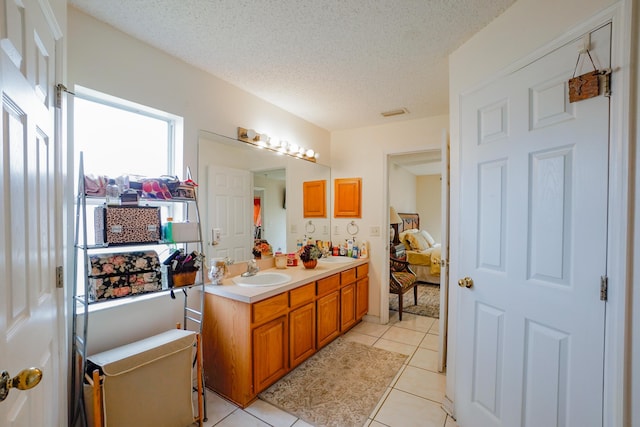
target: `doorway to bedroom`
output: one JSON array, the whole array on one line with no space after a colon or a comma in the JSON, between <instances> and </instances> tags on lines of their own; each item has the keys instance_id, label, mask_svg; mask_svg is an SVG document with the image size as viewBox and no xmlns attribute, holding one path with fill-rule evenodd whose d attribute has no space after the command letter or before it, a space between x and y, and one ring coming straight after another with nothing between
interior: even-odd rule
<instances>
[{"instance_id":1,"label":"doorway to bedroom","mask_svg":"<svg viewBox=\"0 0 640 427\"><path fill-rule=\"evenodd\" d=\"M414 289L410 289L403 294L402 312L436 318L440 318L440 270L442 231L442 150L429 150L427 151L388 155L388 185L390 220L390 256L407 261L409 270L415 274L416 284ZM390 293L389 300L390 317L399 310L399 294Z\"/></svg>"}]
</instances>

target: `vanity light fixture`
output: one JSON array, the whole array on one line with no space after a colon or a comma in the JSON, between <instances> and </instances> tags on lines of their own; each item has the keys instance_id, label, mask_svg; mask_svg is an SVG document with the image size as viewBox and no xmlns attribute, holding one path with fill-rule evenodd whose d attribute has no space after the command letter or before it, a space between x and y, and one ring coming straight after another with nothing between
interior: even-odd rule
<instances>
[{"instance_id":1,"label":"vanity light fixture","mask_svg":"<svg viewBox=\"0 0 640 427\"><path fill-rule=\"evenodd\" d=\"M238 140L261 148L270 150L280 154L286 154L293 157L298 158L312 162L316 162L319 156L313 149L308 149L287 141L283 141L272 138L265 134L258 133L255 130L238 127Z\"/></svg>"}]
</instances>

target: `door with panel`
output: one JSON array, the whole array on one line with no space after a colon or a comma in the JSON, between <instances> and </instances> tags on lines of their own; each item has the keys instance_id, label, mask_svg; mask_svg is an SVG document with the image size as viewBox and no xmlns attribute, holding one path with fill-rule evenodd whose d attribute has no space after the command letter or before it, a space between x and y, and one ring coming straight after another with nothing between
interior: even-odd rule
<instances>
[{"instance_id":1,"label":"door with panel","mask_svg":"<svg viewBox=\"0 0 640 427\"><path fill-rule=\"evenodd\" d=\"M54 11L61 11L61 1L0 1L0 91L2 95L0 166L0 196L2 207L0 220L0 371L4 371L0 383L0 395L5 398L0 404L0 425L15 426L61 426L66 418L66 362L59 354L63 341L63 311L58 309L62 292L56 289L56 266L62 259L60 230L62 222L59 206L60 188L61 141L56 134L56 111L55 107L56 63L62 43L62 33ZM27 375L18 375L24 368L38 368L43 374L40 384L28 391L14 390L21 384L29 386L37 384L38 375L34 369Z\"/></svg>"},{"instance_id":2,"label":"door with panel","mask_svg":"<svg viewBox=\"0 0 640 427\"><path fill-rule=\"evenodd\" d=\"M456 415L461 426L595 426L602 424L605 302L600 300L601 276L606 275L609 101L605 95L569 104L567 83L573 72L581 39L549 52L529 64L463 96L461 100L461 212L460 273L459 307L456 370ZM607 25L591 33L591 54L599 68L609 68L611 27Z\"/></svg>"},{"instance_id":3,"label":"door with panel","mask_svg":"<svg viewBox=\"0 0 640 427\"><path fill-rule=\"evenodd\" d=\"M213 164L203 165L207 172L206 190L207 198L206 211L204 219L204 225L209 241L206 252L208 260L215 257L228 257L234 260L241 261L253 258L251 251L253 244L252 219L252 210L253 202L251 176L249 171L220 166ZM215 228L220 230L220 240L214 244L213 236Z\"/></svg>"}]
</instances>

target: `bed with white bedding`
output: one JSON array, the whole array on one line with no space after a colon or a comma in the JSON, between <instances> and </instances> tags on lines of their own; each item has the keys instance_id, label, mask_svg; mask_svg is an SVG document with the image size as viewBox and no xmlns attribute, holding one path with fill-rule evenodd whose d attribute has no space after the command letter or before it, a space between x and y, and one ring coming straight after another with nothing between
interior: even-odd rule
<instances>
[{"instance_id":1,"label":"bed with white bedding","mask_svg":"<svg viewBox=\"0 0 640 427\"><path fill-rule=\"evenodd\" d=\"M440 284L440 271L441 249L440 243L436 243L432 236L425 230L420 229L420 223L419 214L415 213L398 213L403 222L398 225L398 235L399 241L405 245L407 260L410 264L410 268L416 273L418 281L436 284Z\"/></svg>"}]
</instances>

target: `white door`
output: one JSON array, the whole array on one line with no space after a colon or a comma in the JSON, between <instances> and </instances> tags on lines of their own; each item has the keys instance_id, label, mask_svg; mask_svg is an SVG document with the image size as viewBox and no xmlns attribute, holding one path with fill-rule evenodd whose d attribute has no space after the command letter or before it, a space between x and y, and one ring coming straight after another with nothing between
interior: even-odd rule
<instances>
[{"instance_id":1,"label":"white door","mask_svg":"<svg viewBox=\"0 0 640 427\"><path fill-rule=\"evenodd\" d=\"M449 279L449 223L450 177L449 144L448 132L443 129L441 145L441 155L442 159L441 170L441 201L442 205L441 212L441 259L440 282L440 302L439 325L439 343L438 372L444 372L446 365L447 352L446 345L447 341L448 297L449 293L448 289Z\"/></svg>"},{"instance_id":2,"label":"white door","mask_svg":"<svg viewBox=\"0 0 640 427\"><path fill-rule=\"evenodd\" d=\"M584 427L602 425L603 393L604 324L605 302L600 300L600 280L606 273L609 99L601 96L575 103L568 103L567 80L573 75L580 40L549 53L531 64L461 98L461 195L460 272L473 280L472 287L459 290L456 372L456 412L460 426L517 426L540 427L567 426ZM608 25L592 33L591 53L599 68L609 68L611 29ZM577 74L591 71L588 58Z\"/></svg>"},{"instance_id":3,"label":"white door","mask_svg":"<svg viewBox=\"0 0 640 427\"><path fill-rule=\"evenodd\" d=\"M253 205L251 175L249 171L213 165L207 165L207 205L206 218L208 227L220 229L220 239L218 244L214 246L209 245L208 257L228 257L237 261L245 261L252 258L253 237L252 222Z\"/></svg>"},{"instance_id":4,"label":"white door","mask_svg":"<svg viewBox=\"0 0 640 427\"><path fill-rule=\"evenodd\" d=\"M2 97L0 168L0 196L2 211L0 220L0 371L7 371L12 378L25 368L36 367L43 372L42 382L34 388L26 391L11 389L6 399L0 403L0 426L59 426L66 418L66 372L60 359L59 346L64 347L58 328L62 324L57 307L58 293L55 284L55 265L61 261L60 238L56 233L60 230L61 219L56 198L56 177L58 173L59 145L55 132L55 97L56 47L60 45L61 36L48 2L32 0L21 1L3 0L0 4L0 89Z\"/></svg>"}]
</instances>

